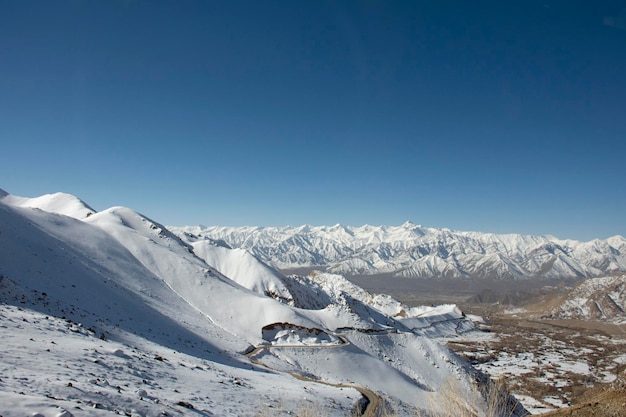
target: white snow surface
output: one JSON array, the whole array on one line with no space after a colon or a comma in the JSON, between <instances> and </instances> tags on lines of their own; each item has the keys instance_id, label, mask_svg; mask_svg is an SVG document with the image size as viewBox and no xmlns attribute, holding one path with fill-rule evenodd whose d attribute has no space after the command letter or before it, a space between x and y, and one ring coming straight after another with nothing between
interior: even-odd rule
<instances>
[{"instance_id":1,"label":"white snow surface","mask_svg":"<svg viewBox=\"0 0 626 417\"><path fill-rule=\"evenodd\" d=\"M0 415L5 416L104 416L120 414L138 416L190 414L191 406L197 415L252 416L268 408L269 414L296 413L300 407L315 407L324 416L349 415L362 398L356 390L298 380L285 372L293 372L329 382L348 382L369 388L411 415L416 406L428 409L430 402L420 400L436 396L444 380L455 379L466 385L476 378L475 371L436 341L475 329L455 306L409 308L388 296L372 295L337 275L323 274L308 277L284 276L244 250L232 250L201 237L176 236L163 226L126 207L115 207L96 213L78 199L65 194L52 194L33 199L17 197L0 192L0 369ZM254 362L243 354L255 346L274 346L257 354Z\"/></svg>"},{"instance_id":2,"label":"white snow surface","mask_svg":"<svg viewBox=\"0 0 626 417\"><path fill-rule=\"evenodd\" d=\"M11 195L0 189L0 201L14 206L36 208L46 211L61 214L78 219L85 219L96 211L81 200L74 196L69 194L57 192L58 193L49 194L34 198L21 197Z\"/></svg>"},{"instance_id":3,"label":"white snow surface","mask_svg":"<svg viewBox=\"0 0 626 417\"><path fill-rule=\"evenodd\" d=\"M268 264L283 269L306 267L325 267L327 272L354 275L362 275L388 273L409 278L494 278L498 279L557 278L572 278L593 277L626 270L626 239L621 236L587 242L558 239L552 236L539 236L455 231L425 227L407 222L399 226L369 226L353 227L340 225L330 226L243 227L199 226L169 227L177 234L190 233L204 238L222 241L231 247L246 249Z\"/></svg>"},{"instance_id":4,"label":"white snow surface","mask_svg":"<svg viewBox=\"0 0 626 417\"><path fill-rule=\"evenodd\" d=\"M263 371L246 363L215 352L200 355L184 353L127 333L123 342L112 340L100 340L98 336L78 324L43 314L27 308L3 305L0 309L2 348L0 395L0 411L3 416L99 416L128 415L134 416L181 415L195 415L187 405L192 405L194 412L204 416L256 416L258 410L279 410L295 412L307 402L316 401L323 412L332 415L347 415L360 396L355 390L347 389L340 392L335 388L301 381L276 373Z\"/></svg>"}]
</instances>

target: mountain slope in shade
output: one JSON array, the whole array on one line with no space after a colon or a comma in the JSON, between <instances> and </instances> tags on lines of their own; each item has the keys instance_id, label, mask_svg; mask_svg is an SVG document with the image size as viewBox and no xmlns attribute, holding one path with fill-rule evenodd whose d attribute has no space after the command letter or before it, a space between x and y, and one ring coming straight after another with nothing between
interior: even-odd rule
<instances>
[{"instance_id":1,"label":"mountain slope in shade","mask_svg":"<svg viewBox=\"0 0 626 417\"><path fill-rule=\"evenodd\" d=\"M295 413L304 397L330 416L348 415L361 397L354 389L326 386L310 381L301 381L284 372L294 372L331 383L352 383L368 387L405 414L415 414L416 405L429 411L440 402L438 389L451 378L468 388L478 376L469 366L437 342L437 338L474 330L472 325L454 305L412 310L389 297L371 295L337 275L323 274L318 277L285 277L242 250L232 250L206 240L178 237L158 223L125 207L115 207L87 216L73 216L78 199L61 196L27 200L5 195L0 201L0 333L1 340L0 395L3 416L142 415L186 414L191 408L201 415L256 415L260 401L272 408L285 401L285 412ZM253 363L243 353L252 351L252 345L274 347L257 353L255 359L275 372Z\"/></svg>"},{"instance_id":2,"label":"mountain slope in shade","mask_svg":"<svg viewBox=\"0 0 626 417\"><path fill-rule=\"evenodd\" d=\"M200 226L170 227L177 234L190 233L205 238L225 242L229 247L246 249L263 261L277 268L288 269L310 267L324 269L328 272L347 275L391 274L407 278L498 279L524 279L533 278L556 279L592 277L626 270L626 239L621 236L587 242L561 240L551 236L536 236L513 234L500 235L488 233L454 231L447 229L428 228L408 222L400 226L373 226L351 227L340 225L331 226L267 227L204 227Z\"/></svg>"}]
</instances>

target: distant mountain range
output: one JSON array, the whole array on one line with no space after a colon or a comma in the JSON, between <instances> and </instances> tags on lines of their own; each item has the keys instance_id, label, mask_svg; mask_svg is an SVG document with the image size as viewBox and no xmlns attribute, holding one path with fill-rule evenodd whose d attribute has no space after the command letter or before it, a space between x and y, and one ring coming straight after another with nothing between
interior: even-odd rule
<instances>
[{"instance_id":1,"label":"distant mountain range","mask_svg":"<svg viewBox=\"0 0 626 417\"><path fill-rule=\"evenodd\" d=\"M457 231L426 227L407 222L399 226L371 226L351 227L338 224L334 226L241 227L201 226L169 227L178 236L190 235L233 248L243 248L270 265L283 270L311 267L342 275L364 275L387 274L406 278L487 279L563 279L601 276L626 270L626 238L619 236L585 242L558 239L552 236L536 236L516 234L500 234Z\"/></svg>"}]
</instances>

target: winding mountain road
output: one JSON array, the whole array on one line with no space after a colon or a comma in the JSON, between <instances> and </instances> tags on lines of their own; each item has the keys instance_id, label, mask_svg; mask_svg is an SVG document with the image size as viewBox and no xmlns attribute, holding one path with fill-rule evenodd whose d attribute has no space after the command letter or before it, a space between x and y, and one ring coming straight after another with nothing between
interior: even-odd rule
<instances>
[{"instance_id":1,"label":"winding mountain road","mask_svg":"<svg viewBox=\"0 0 626 417\"><path fill-rule=\"evenodd\" d=\"M377 410L381 403L381 397L368 388L360 385L344 383L333 383L311 378L295 372L288 373L298 379L303 381L307 381L340 388L353 388L360 392L368 401L361 415L364 417L375 417ZM254 357L264 350L280 348L308 348L313 349L342 348L351 344L343 335L336 335L341 340L342 344L316 345L272 345L256 346L253 350L246 354L252 363L259 365L271 370L275 370Z\"/></svg>"}]
</instances>

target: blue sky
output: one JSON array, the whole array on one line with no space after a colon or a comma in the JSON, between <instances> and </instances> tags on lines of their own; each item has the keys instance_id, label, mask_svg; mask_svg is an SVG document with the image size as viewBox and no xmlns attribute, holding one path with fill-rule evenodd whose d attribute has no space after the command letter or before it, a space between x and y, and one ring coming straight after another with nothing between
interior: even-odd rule
<instances>
[{"instance_id":1,"label":"blue sky","mask_svg":"<svg viewBox=\"0 0 626 417\"><path fill-rule=\"evenodd\" d=\"M99 210L115 205L127 205L162 223L175 225L400 224L407 220L428 226L507 233L547 234L583 240L626 233L626 10L620 1L573 2L569 1L269 1L0 1L0 187L15 195L33 196L58 191L75 194Z\"/></svg>"}]
</instances>

